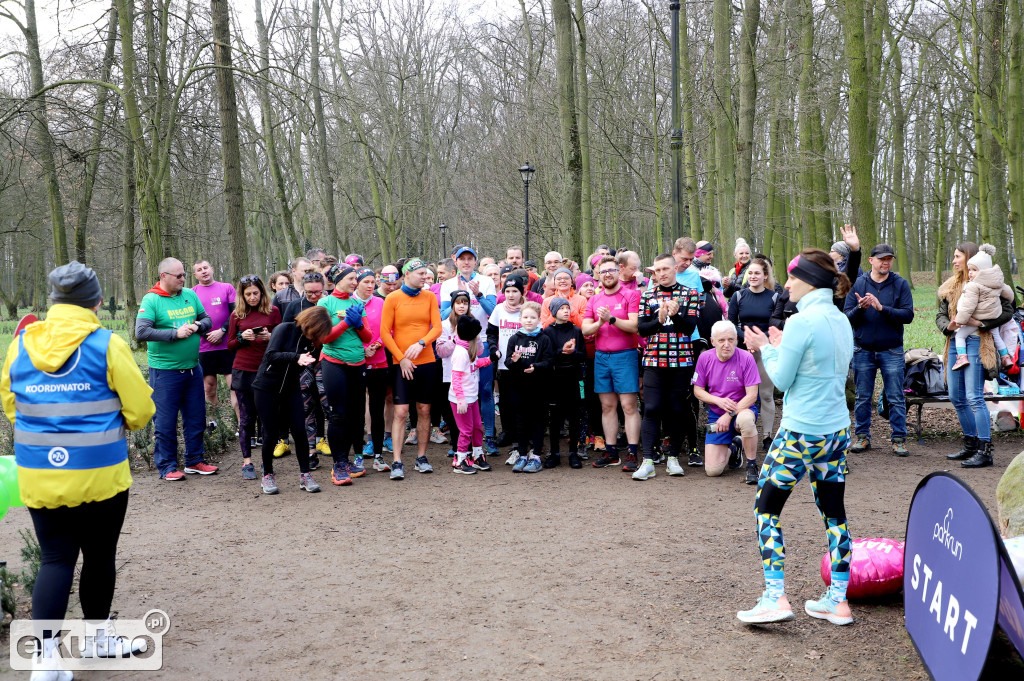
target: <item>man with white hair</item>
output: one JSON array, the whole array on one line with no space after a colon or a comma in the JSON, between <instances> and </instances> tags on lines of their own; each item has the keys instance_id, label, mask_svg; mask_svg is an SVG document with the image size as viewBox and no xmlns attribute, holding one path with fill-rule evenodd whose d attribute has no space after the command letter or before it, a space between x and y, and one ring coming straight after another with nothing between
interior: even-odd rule
<instances>
[{"instance_id":1,"label":"man with white hair","mask_svg":"<svg viewBox=\"0 0 1024 681\"><path fill-rule=\"evenodd\" d=\"M543 296L544 294L544 286L547 278L552 277L559 268L563 266L564 260L561 254L556 251L550 251L545 255L544 264L545 276L541 277L533 284L530 290Z\"/></svg>"},{"instance_id":2,"label":"man with white hair","mask_svg":"<svg viewBox=\"0 0 1024 681\"><path fill-rule=\"evenodd\" d=\"M693 378L694 394L708 409L708 430L705 442L705 471L708 476L720 476L727 465L730 447L738 430L746 460L746 484L757 484L759 473L756 460L757 436L756 421L758 410L758 388L760 378L755 359L750 352L737 347L737 333L730 321L722 320L713 325L711 335L714 352L705 352L699 357Z\"/></svg>"}]
</instances>

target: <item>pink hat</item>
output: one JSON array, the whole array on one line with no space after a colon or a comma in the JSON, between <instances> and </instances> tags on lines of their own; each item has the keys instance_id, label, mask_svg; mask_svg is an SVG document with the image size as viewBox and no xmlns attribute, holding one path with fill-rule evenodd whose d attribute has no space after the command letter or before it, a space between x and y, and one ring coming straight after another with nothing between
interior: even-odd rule
<instances>
[{"instance_id":1,"label":"pink hat","mask_svg":"<svg viewBox=\"0 0 1024 681\"><path fill-rule=\"evenodd\" d=\"M581 273L575 277L575 287L578 291L584 283L595 283L593 277L585 273Z\"/></svg>"},{"instance_id":2,"label":"pink hat","mask_svg":"<svg viewBox=\"0 0 1024 681\"><path fill-rule=\"evenodd\" d=\"M793 269L798 263L800 259L800 255L797 255L788 263L787 268L787 273L791 273Z\"/></svg>"}]
</instances>

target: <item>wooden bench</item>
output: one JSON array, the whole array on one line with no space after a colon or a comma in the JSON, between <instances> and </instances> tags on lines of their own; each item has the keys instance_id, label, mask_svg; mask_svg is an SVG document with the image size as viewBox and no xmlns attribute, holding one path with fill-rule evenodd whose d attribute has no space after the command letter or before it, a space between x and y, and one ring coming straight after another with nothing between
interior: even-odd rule
<instances>
[{"instance_id":1,"label":"wooden bench","mask_svg":"<svg viewBox=\"0 0 1024 681\"><path fill-rule=\"evenodd\" d=\"M918 444L925 445L922 435L922 427L921 423L923 406L930 404L948 404L952 409L952 404L948 395L928 396L916 396L906 395L906 403L908 414L912 406L917 406L916 425L916 432ZM1024 401L1024 394L1020 395L985 395L983 399L987 402L999 402Z\"/></svg>"}]
</instances>

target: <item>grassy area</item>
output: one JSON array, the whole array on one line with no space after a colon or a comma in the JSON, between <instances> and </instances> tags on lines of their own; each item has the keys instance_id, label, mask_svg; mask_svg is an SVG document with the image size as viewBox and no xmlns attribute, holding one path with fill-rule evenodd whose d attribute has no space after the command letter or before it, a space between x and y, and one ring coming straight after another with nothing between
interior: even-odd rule
<instances>
[{"instance_id":1,"label":"grassy area","mask_svg":"<svg viewBox=\"0 0 1024 681\"><path fill-rule=\"evenodd\" d=\"M9 345L13 339L13 335L21 317L30 312L28 308L19 309L19 319L0 320L0 364L6 356ZM104 308L99 312L98 316L104 327L113 331L119 335L127 342L129 340L126 320L123 316L123 312L119 312L117 317L112 318L108 309ZM147 364L147 359L145 349L133 353L136 362L144 368ZM40 315L40 318L45 318L45 315Z\"/></svg>"}]
</instances>

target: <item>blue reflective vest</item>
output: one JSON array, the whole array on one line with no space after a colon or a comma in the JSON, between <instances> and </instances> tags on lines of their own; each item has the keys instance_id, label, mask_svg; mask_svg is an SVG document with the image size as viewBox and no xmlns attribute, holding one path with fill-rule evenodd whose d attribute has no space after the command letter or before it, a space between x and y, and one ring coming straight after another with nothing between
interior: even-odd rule
<instances>
[{"instance_id":1,"label":"blue reflective vest","mask_svg":"<svg viewBox=\"0 0 1024 681\"><path fill-rule=\"evenodd\" d=\"M57 372L49 373L35 368L19 334L19 352L10 368L11 391L15 396L14 446L17 466L28 469L58 470L86 470L112 466L127 460L127 444L120 399L107 383L107 350L112 332L105 329L97 329L87 337Z\"/></svg>"}]
</instances>

